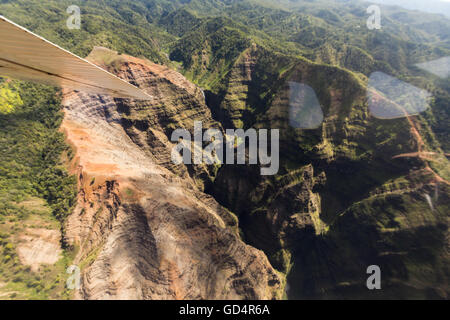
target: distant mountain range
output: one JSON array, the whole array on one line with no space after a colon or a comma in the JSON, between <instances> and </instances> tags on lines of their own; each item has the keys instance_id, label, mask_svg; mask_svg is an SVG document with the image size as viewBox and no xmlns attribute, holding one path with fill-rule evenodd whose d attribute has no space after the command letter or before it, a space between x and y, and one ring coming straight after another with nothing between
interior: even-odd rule
<instances>
[{"instance_id":1,"label":"distant mountain range","mask_svg":"<svg viewBox=\"0 0 450 320\"><path fill-rule=\"evenodd\" d=\"M414 10L418 10L431 13L435 13L442 14L450 18L450 1L446 1L442 0L441 1L433 0L429 1L423 0L373 0L370 2L373 2L388 5L395 5L400 6L407 9Z\"/></svg>"}]
</instances>

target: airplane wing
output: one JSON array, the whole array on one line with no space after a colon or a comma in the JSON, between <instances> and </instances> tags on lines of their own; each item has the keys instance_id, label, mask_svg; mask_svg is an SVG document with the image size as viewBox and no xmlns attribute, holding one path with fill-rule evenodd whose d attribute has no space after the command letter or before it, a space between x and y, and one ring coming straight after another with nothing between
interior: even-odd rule
<instances>
[{"instance_id":1,"label":"airplane wing","mask_svg":"<svg viewBox=\"0 0 450 320\"><path fill-rule=\"evenodd\" d=\"M93 64L52 43L20 26L0 15L0 74L22 80L30 81L59 86L64 88L96 94L106 94L120 98L129 98L143 100L150 100L150 96L140 89Z\"/></svg>"}]
</instances>

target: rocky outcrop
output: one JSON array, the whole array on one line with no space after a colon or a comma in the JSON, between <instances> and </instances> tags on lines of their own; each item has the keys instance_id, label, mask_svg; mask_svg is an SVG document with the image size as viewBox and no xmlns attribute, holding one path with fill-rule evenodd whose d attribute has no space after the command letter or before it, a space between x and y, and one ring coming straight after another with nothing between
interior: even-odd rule
<instances>
[{"instance_id":1,"label":"rocky outcrop","mask_svg":"<svg viewBox=\"0 0 450 320\"><path fill-rule=\"evenodd\" d=\"M268 299L281 298L284 280L271 266L264 253L245 244L239 237L237 218L213 199L201 191L210 169L205 167L188 168L184 166L176 167L170 162L171 143L167 137L174 128L192 128L194 120L200 120L210 127L221 127L212 118L205 104L201 90L187 81L183 76L162 66L126 56L119 56L98 47L90 56L92 61L113 71L121 77L139 86L154 98L148 102L135 102L71 92L64 95L65 115L63 128L76 151L73 168L79 179L78 205L66 222L66 241L79 251L75 261L82 269L82 286L75 297L85 299Z\"/></svg>"}]
</instances>

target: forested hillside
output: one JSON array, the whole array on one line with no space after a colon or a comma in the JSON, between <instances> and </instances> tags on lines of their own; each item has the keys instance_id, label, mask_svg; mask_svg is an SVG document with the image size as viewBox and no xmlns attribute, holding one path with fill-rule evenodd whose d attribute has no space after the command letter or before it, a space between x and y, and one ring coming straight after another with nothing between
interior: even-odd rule
<instances>
[{"instance_id":1,"label":"forested hillside","mask_svg":"<svg viewBox=\"0 0 450 320\"><path fill-rule=\"evenodd\" d=\"M56 265L36 273L30 272L30 268L21 264L17 250L18 240L27 230L41 228L59 233L61 229L61 224L73 208L76 196L76 179L68 174L66 166L72 152L64 140L64 135L58 130L63 116L61 109L61 99L57 89L20 82L13 82L0 78L0 244L2 251L0 259L1 290L10 291L14 298L61 298L64 292L65 278L64 272L68 260L62 258Z\"/></svg>"}]
</instances>

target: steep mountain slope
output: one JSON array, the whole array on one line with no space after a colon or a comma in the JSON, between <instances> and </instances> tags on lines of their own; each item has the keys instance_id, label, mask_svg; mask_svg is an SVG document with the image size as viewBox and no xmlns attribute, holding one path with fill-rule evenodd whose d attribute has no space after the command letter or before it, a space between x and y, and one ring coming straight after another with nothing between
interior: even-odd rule
<instances>
[{"instance_id":1,"label":"steep mountain slope","mask_svg":"<svg viewBox=\"0 0 450 320\"><path fill-rule=\"evenodd\" d=\"M429 130L426 123L418 119L411 120L413 124L405 119L382 121L371 117L368 112L364 84L349 72L329 66L320 66L299 59L292 68L274 78L267 66L265 49L254 46L242 54L231 71L226 94L220 105L226 117L254 121L251 126L258 128L281 128L280 150L281 168L278 176L271 178L260 178L254 168L224 166L219 172L212 192L219 201L238 215L247 241L266 252L275 267L289 273L289 298L400 297L448 297L448 273L445 266L449 258L446 244L448 235L448 178L443 171L432 172L426 161L400 158L393 159L396 155L416 150L419 144L415 139L413 128L419 126L423 135ZM293 82L309 85L316 93L325 114L325 121L316 130L302 130L289 127L289 84ZM253 87L263 88L260 71L265 69L265 78L272 79L274 85L267 95L274 98L250 106L260 106L249 110L257 116L245 117L246 108ZM365 269L372 264L380 265L385 274L383 293L369 292L365 286ZM443 156L432 161L448 169L448 160ZM229 98L233 93L248 99L239 100ZM427 204L427 195L433 197L433 209ZM405 239L419 239L414 244Z\"/></svg>"},{"instance_id":2,"label":"steep mountain slope","mask_svg":"<svg viewBox=\"0 0 450 320\"><path fill-rule=\"evenodd\" d=\"M139 86L155 98L149 103L133 103L71 93L64 94L65 116L63 127L69 140L77 150L74 168L79 178L80 194L77 206L67 221L66 242L80 249L75 262L82 266L83 282L78 297L88 299L264 299L281 298L283 281L272 268L264 254L244 244L238 234L236 217L199 190L189 175L178 172L182 178L169 171L173 166L167 158L172 146L164 132L174 125L192 128L192 119L199 119L210 125L214 125L200 91L179 74L161 66L126 56L112 57L117 74ZM113 53L97 48L92 54L93 60L105 55L111 58Z\"/></svg>"},{"instance_id":3,"label":"steep mountain slope","mask_svg":"<svg viewBox=\"0 0 450 320\"><path fill-rule=\"evenodd\" d=\"M238 215L247 241L266 252L275 268L288 273L289 298L447 298L448 290L448 160L444 155L447 145L446 139L432 132L432 123L437 120L442 133L449 118L441 112L449 93L442 84L418 73L413 64L426 56L430 58L449 54L445 48L432 48L433 37L412 38L398 28L390 35L386 30L362 36L363 31L349 31L342 21L325 18L316 3L303 8L314 17L267 9L243 3L229 9L235 19L249 25L256 25L256 12L261 12L260 28L271 34L283 37L279 29L292 30L297 22L300 38L291 38L304 47L306 56L318 64L279 49L275 42L268 44L254 31L229 20L205 20L197 25L194 32L185 34L174 47L171 58L182 62L188 76L207 88L208 103L215 117L227 127L281 128L280 156L282 169L276 178L260 178L256 168L225 166L221 169L210 192L223 204ZM431 91L437 96L431 109L419 117L394 120L378 120L369 114L366 96L366 78L375 70L397 75ZM299 130L289 126L290 82L306 85L314 90L325 116L324 122L315 130ZM376 263L384 272L384 289L380 292L371 292L365 287L366 267ZM413 157L419 149L438 154L435 159ZM349 13L348 8L337 8L362 24L361 14ZM330 34L308 33L308 25ZM252 24L245 19L246 7L253 17ZM273 24L267 23L267 12L273 15ZM398 26L390 20L388 26L389 31ZM355 5L356 12L363 12L364 7ZM438 42L445 47L446 35ZM290 25L281 22L285 16ZM426 41L420 45L413 41ZM398 156L411 154L409 158Z\"/></svg>"}]
</instances>

